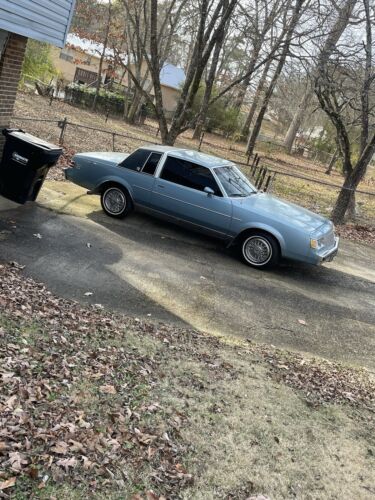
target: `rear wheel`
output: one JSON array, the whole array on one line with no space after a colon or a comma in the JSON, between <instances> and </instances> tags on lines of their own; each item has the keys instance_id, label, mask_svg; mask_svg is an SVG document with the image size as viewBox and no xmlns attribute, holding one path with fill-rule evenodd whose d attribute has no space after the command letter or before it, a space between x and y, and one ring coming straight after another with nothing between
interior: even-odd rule
<instances>
[{"instance_id":1,"label":"rear wheel","mask_svg":"<svg viewBox=\"0 0 375 500\"><path fill-rule=\"evenodd\" d=\"M124 218L132 209L132 202L130 197L128 193L125 189L118 185L113 185L105 187L101 194L101 204L103 209L106 214L112 217L117 218Z\"/></svg>"},{"instance_id":2,"label":"rear wheel","mask_svg":"<svg viewBox=\"0 0 375 500\"><path fill-rule=\"evenodd\" d=\"M243 261L248 265L259 268L263 268L263 269L275 266L279 262L280 252L278 244L275 238L271 234L260 232L246 235L243 239L241 245L241 252Z\"/></svg>"}]
</instances>

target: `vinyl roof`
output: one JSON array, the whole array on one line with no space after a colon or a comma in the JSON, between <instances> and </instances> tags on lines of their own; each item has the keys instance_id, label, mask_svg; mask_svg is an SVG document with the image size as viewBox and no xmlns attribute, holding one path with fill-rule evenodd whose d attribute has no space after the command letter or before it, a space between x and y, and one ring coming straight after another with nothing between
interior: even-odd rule
<instances>
[{"instance_id":1,"label":"vinyl roof","mask_svg":"<svg viewBox=\"0 0 375 500\"><path fill-rule=\"evenodd\" d=\"M138 148L141 149L146 149L158 152L164 153L168 153L172 156L189 161L200 164L204 166L212 168L215 167L227 165L233 165L233 162L225 159L203 153L193 150L169 146L161 145L148 145Z\"/></svg>"}]
</instances>

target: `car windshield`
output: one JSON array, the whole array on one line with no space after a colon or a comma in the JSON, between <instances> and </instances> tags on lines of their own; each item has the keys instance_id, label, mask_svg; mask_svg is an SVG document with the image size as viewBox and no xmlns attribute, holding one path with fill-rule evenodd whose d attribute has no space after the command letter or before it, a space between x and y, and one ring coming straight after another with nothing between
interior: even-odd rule
<instances>
[{"instance_id":1,"label":"car windshield","mask_svg":"<svg viewBox=\"0 0 375 500\"><path fill-rule=\"evenodd\" d=\"M221 167L216 167L215 172L222 185L226 192L229 197L246 197L256 193L257 191L256 189L247 179L240 171L237 167L233 166L225 166Z\"/></svg>"}]
</instances>

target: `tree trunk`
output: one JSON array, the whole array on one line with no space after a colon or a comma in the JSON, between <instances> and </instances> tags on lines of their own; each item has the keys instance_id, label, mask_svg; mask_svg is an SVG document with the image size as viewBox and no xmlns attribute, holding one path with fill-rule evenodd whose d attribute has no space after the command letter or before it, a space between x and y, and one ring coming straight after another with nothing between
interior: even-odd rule
<instances>
[{"instance_id":1,"label":"tree trunk","mask_svg":"<svg viewBox=\"0 0 375 500\"><path fill-rule=\"evenodd\" d=\"M209 108L209 104L211 96L218 64L220 54L224 40L225 36L225 31L224 26L221 33L219 33L217 41L215 47L210 68L206 80L206 86L196 126L193 135L193 139L200 139L206 119Z\"/></svg>"},{"instance_id":2,"label":"tree trunk","mask_svg":"<svg viewBox=\"0 0 375 500\"><path fill-rule=\"evenodd\" d=\"M160 126L161 133L163 144L172 145L186 124L187 115L191 110L195 97L198 91L202 76L213 50L222 31L225 30L238 0L225 0L216 3L215 14L210 18L206 31L205 26L207 18L207 13L208 1L202 2L202 10L198 34L190 65L172 120L170 130L164 137ZM218 20L218 26L214 28L216 20ZM151 0L151 4L155 1ZM210 36L213 29L211 39Z\"/></svg>"},{"instance_id":3,"label":"tree trunk","mask_svg":"<svg viewBox=\"0 0 375 500\"><path fill-rule=\"evenodd\" d=\"M136 119L136 114L138 107L139 104L141 100L141 95L140 93L136 88L135 91L134 97L130 106L130 108L128 112L126 121L130 124L134 124Z\"/></svg>"},{"instance_id":4,"label":"tree trunk","mask_svg":"<svg viewBox=\"0 0 375 500\"><path fill-rule=\"evenodd\" d=\"M336 201L336 203L332 213L331 218L334 224L339 225L344 223L345 215L348 207L350 203L350 201L354 188L352 180L348 177L345 181L343 186Z\"/></svg>"},{"instance_id":5,"label":"tree trunk","mask_svg":"<svg viewBox=\"0 0 375 500\"><path fill-rule=\"evenodd\" d=\"M334 207L331 218L335 224L343 224L346 213L355 196L355 192L359 184L364 177L368 166L375 153L375 132L371 139L368 143L354 168L353 168L351 173L347 175Z\"/></svg>"},{"instance_id":6,"label":"tree trunk","mask_svg":"<svg viewBox=\"0 0 375 500\"><path fill-rule=\"evenodd\" d=\"M306 91L291 122L287 133L284 142L284 146L287 152L290 153L292 152L293 145L298 132L303 122L306 115L306 109L312 99L313 93L312 89L309 87Z\"/></svg>"},{"instance_id":7,"label":"tree trunk","mask_svg":"<svg viewBox=\"0 0 375 500\"><path fill-rule=\"evenodd\" d=\"M111 0L109 0L108 7L108 18L107 23L103 45L103 49L100 57L99 64L97 80L96 85L96 89L92 107L93 112L96 108L97 102L101 86L102 80L102 72L103 64L108 43L110 27L111 24L112 6Z\"/></svg>"},{"instance_id":8,"label":"tree trunk","mask_svg":"<svg viewBox=\"0 0 375 500\"><path fill-rule=\"evenodd\" d=\"M250 127L262 93L264 89L264 85L265 85L271 63L271 58L265 66L258 84L254 98L244 124L241 131L241 134L244 138L249 136Z\"/></svg>"},{"instance_id":9,"label":"tree trunk","mask_svg":"<svg viewBox=\"0 0 375 500\"><path fill-rule=\"evenodd\" d=\"M294 9L292 19L286 34L284 46L270 84L267 90L253 130L249 137L246 150L247 155L251 155L253 153L256 141L258 137L265 114L270 100L273 94L276 84L281 73L288 55L293 34L301 14L301 12L304 0L297 0Z\"/></svg>"},{"instance_id":10,"label":"tree trunk","mask_svg":"<svg viewBox=\"0 0 375 500\"><path fill-rule=\"evenodd\" d=\"M326 171L325 174L330 175L337 160L339 155L339 153L338 149L336 149L330 161Z\"/></svg>"},{"instance_id":11,"label":"tree trunk","mask_svg":"<svg viewBox=\"0 0 375 500\"><path fill-rule=\"evenodd\" d=\"M245 96L251 80L251 75L249 75L241 84L236 97L234 101L233 107L239 110L241 109Z\"/></svg>"}]
</instances>

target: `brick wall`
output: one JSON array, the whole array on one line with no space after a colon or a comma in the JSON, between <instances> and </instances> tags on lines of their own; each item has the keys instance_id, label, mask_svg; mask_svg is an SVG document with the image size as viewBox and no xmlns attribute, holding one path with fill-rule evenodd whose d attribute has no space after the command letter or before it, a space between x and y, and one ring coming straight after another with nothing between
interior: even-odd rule
<instances>
[{"instance_id":1,"label":"brick wall","mask_svg":"<svg viewBox=\"0 0 375 500\"><path fill-rule=\"evenodd\" d=\"M27 38L13 33L10 33L0 60L0 159L1 157L5 139L1 133L2 129L9 126L10 120L13 113L14 105L23 62Z\"/></svg>"}]
</instances>

